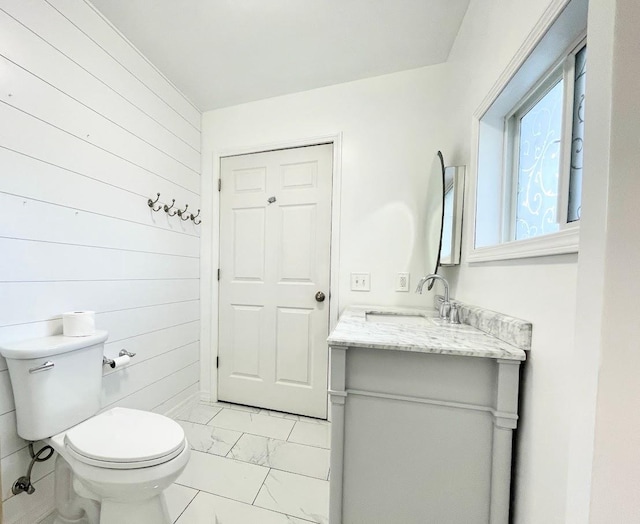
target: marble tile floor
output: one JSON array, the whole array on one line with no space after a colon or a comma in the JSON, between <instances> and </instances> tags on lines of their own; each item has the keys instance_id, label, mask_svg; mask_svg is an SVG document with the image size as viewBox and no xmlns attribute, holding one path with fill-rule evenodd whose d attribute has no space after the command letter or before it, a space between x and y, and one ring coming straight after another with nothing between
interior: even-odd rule
<instances>
[{"instance_id":1,"label":"marble tile floor","mask_svg":"<svg viewBox=\"0 0 640 524\"><path fill-rule=\"evenodd\" d=\"M328 523L329 469L329 423L298 416L224 403L200 403L187 406L173 416L183 427L192 448L191 460L183 473L166 493L170 515L175 524L289 524Z\"/></svg>"}]
</instances>

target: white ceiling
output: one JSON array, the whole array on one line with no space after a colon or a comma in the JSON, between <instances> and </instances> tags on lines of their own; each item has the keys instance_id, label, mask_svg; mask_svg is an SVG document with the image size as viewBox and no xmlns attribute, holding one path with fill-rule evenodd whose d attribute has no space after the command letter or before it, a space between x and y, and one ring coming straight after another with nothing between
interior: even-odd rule
<instances>
[{"instance_id":1,"label":"white ceiling","mask_svg":"<svg viewBox=\"0 0 640 524\"><path fill-rule=\"evenodd\" d=\"M202 111L439 63L446 61L470 0L90 0L104 15Z\"/></svg>"}]
</instances>

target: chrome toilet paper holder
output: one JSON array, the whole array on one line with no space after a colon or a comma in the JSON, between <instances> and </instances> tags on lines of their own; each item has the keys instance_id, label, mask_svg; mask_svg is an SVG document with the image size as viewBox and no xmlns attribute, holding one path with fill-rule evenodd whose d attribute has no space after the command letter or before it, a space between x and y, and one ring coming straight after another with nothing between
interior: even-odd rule
<instances>
[{"instance_id":1,"label":"chrome toilet paper holder","mask_svg":"<svg viewBox=\"0 0 640 524\"><path fill-rule=\"evenodd\" d=\"M134 353L130 352L125 349L121 349L119 353L119 357L126 356L131 357L131 358L136 356L136 353ZM110 359L105 356L103 356L103 366L108 364L111 368L115 368L115 363L113 359Z\"/></svg>"}]
</instances>

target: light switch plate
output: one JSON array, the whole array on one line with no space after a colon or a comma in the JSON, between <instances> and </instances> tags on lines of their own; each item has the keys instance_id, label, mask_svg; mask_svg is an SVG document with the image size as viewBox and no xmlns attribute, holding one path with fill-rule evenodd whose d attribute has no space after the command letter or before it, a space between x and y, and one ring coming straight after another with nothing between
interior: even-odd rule
<instances>
[{"instance_id":1,"label":"light switch plate","mask_svg":"<svg viewBox=\"0 0 640 524\"><path fill-rule=\"evenodd\" d=\"M370 291L370 273L351 273L351 291Z\"/></svg>"}]
</instances>

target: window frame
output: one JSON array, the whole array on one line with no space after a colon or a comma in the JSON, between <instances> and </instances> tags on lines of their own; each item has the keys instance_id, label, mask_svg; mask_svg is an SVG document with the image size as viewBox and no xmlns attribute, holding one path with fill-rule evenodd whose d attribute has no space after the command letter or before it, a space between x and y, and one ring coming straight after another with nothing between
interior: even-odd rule
<instances>
[{"instance_id":1,"label":"window frame","mask_svg":"<svg viewBox=\"0 0 640 524\"><path fill-rule=\"evenodd\" d=\"M586 21L587 2L583 0L555 0L549 7L473 116L473 143L477 145L472 149L470 190L472 194L470 200L474 234L467 236L469 248L466 260L470 263L577 253L579 245L579 221L567 222L568 200L574 101L575 55L587 44ZM549 91L540 88L545 83L550 88L554 86L559 74L565 79L562 130L562 141L560 154L561 170L558 207L560 231L521 240L507 240L505 223L516 210L511 205L512 191L517 190L517 178L505 176L508 167L513 165L514 150L507 139L507 132L513 133L514 120L505 119L532 105ZM490 173L481 191L478 176L481 169ZM490 149L501 152L482 152L483 133ZM497 138L496 131L502 134L502 145ZM505 199L509 199L509 206L505 206ZM511 91L511 82L517 86ZM501 130L496 129L501 120ZM482 215L477 211L482 207Z\"/></svg>"}]
</instances>

